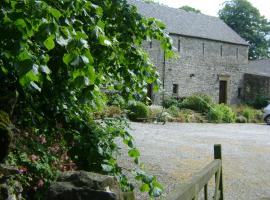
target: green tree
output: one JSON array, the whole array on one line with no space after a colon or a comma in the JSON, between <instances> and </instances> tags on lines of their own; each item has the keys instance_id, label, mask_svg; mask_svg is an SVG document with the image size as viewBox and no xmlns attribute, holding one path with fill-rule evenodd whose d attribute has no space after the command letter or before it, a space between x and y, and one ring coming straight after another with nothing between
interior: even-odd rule
<instances>
[{"instance_id":1,"label":"green tree","mask_svg":"<svg viewBox=\"0 0 270 200\"><path fill-rule=\"evenodd\" d=\"M228 25L235 31L250 44L249 55L249 59L253 60L260 58L269 57L269 49L270 45L269 41L270 23L265 17L261 15L258 9L254 7L251 3L246 0L229 0L231 1L226 1L224 6L219 12L219 17Z\"/></svg>"},{"instance_id":2,"label":"green tree","mask_svg":"<svg viewBox=\"0 0 270 200\"><path fill-rule=\"evenodd\" d=\"M126 131L127 124L123 119L101 120L95 120L95 112L102 110L106 104L105 91L111 90L116 91L127 101L137 98L144 98L147 84L154 84L157 90L159 82L157 73L148 56L141 46L142 42L148 38L159 40L167 55L171 53L172 44L170 38L165 31L165 26L160 22L152 18L144 18L136 12L136 8L127 4L126 0L108 0L104 1L96 0L67 0L63 1L47 0L2 0L0 6L0 92L2 100L0 110L5 110L9 96L16 96L9 116L21 133L14 140L13 148L7 162L20 167L28 173L19 175L18 179L24 186L24 192L40 187L44 181L46 187L56 177L55 173L59 170L66 170L72 168L73 164L79 169L108 173L116 176L124 191L133 189L127 178L126 173L117 162L118 146L115 142L115 138L121 138L129 148L128 154L140 167L139 152L134 145L132 136ZM152 196L159 196L161 192L161 187L154 176L149 176L141 170L133 170L137 179L142 181L142 191L148 192Z\"/></svg>"},{"instance_id":3,"label":"green tree","mask_svg":"<svg viewBox=\"0 0 270 200\"><path fill-rule=\"evenodd\" d=\"M191 7L187 5L181 7L178 9L182 9L188 12L199 13L201 13L201 11L192 7Z\"/></svg>"}]
</instances>

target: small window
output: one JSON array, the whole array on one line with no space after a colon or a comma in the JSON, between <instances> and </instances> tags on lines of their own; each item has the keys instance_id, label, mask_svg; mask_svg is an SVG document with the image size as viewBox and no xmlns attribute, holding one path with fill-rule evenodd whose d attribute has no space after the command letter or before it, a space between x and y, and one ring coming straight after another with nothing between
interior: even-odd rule
<instances>
[{"instance_id":1,"label":"small window","mask_svg":"<svg viewBox=\"0 0 270 200\"><path fill-rule=\"evenodd\" d=\"M220 55L222 58L223 54L223 46L221 44L220 49Z\"/></svg>"},{"instance_id":2,"label":"small window","mask_svg":"<svg viewBox=\"0 0 270 200\"><path fill-rule=\"evenodd\" d=\"M181 48L181 42L179 38L178 40L178 52L180 52Z\"/></svg>"},{"instance_id":3,"label":"small window","mask_svg":"<svg viewBox=\"0 0 270 200\"><path fill-rule=\"evenodd\" d=\"M152 41L150 41L150 48L152 48Z\"/></svg>"},{"instance_id":4,"label":"small window","mask_svg":"<svg viewBox=\"0 0 270 200\"><path fill-rule=\"evenodd\" d=\"M204 57L205 51L205 43L203 43L202 46L202 51Z\"/></svg>"},{"instance_id":5,"label":"small window","mask_svg":"<svg viewBox=\"0 0 270 200\"><path fill-rule=\"evenodd\" d=\"M178 95L178 84L173 84L173 95Z\"/></svg>"},{"instance_id":6,"label":"small window","mask_svg":"<svg viewBox=\"0 0 270 200\"><path fill-rule=\"evenodd\" d=\"M237 60L238 58L239 54L238 56L239 52L239 49L237 47L236 52L236 56Z\"/></svg>"},{"instance_id":7,"label":"small window","mask_svg":"<svg viewBox=\"0 0 270 200\"><path fill-rule=\"evenodd\" d=\"M238 88L238 98L241 98L242 96L242 88Z\"/></svg>"}]
</instances>

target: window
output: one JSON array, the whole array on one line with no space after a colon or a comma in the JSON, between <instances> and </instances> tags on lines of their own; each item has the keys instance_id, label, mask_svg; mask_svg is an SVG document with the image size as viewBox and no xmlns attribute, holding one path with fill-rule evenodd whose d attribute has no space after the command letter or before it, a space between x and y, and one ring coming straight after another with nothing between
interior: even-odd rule
<instances>
[{"instance_id":1,"label":"window","mask_svg":"<svg viewBox=\"0 0 270 200\"><path fill-rule=\"evenodd\" d=\"M178 84L173 84L173 95L178 95Z\"/></svg>"},{"instance_id":2,"label":"window","mask_svg":"<svg viewBox=\"0 0 270 200\"><path fill-rule=\"evenodd\" d=\"M221 44L220 49L220 55L222 58L223 54L223 46Z\"/></svg>"},{"instance_id":3,"label":"window","mask_svg":"<svg viewBox=\"0 0 270 200\"><path fill-rule=\"evenodd\" d=\"M178 52L180 52L181 48L181 42L179 38L178 40Z\"/></svg>"},{"instance_id":4,"label":"window","mask_svg":"<svg viewBox=\"0 0 270 200\"><path fill-rule=\"evenodd\" d=\"M237 47L236 52L236 57L238 60L239 49Z\"/></svg>"},{"instance_id":5,"label":"window","mask_svg":"<svg viewBox=\"0 0 270 200\"><path fill-rule=\"evenodd\" d=\"M202 44L202 49L203 55L204 57L205 51L205 43Z\"/></svg>"},{"instance_id":6,"label":"window","mask_svg":"<svg viewBox=\"0 0 270 200\"><path fill-rule=\"evenodd\" d=\"M152 48L152 41L150 41L150 48Z\"/></svg>"},{"instance_id":7,"label":"window","mask_svg":"<svg viewBox=\"0 0 270 200\"><path fill-rule=\"evenodd\" d=\"M238 98L241 98L242 96L242 88L238 88Z\"/></svg>"}]
</instances>

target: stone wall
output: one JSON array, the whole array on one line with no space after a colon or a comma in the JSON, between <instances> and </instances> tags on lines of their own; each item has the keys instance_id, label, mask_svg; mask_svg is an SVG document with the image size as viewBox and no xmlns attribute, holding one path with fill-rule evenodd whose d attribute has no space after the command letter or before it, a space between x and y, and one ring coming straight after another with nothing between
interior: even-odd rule
<instances>
[{"instance_id":1,"label":"stone wall","mask_svg":"<svg viewBox=\"0 0 270 200\"><path fill-rule=\"evenodd\" d=\"M232 104L239 103L240 99L238 97L238 88L243 88L243 75L245 71L245 66L248 62L248 47L241 45L231 44L204 39L194 38L175 35L171 35L175 49L178 58L167 60L165 58L165 68L164 65L164 53L161 49L158 42L154 41L145 43L143 47L148 51L153 62L157 67L160 75L161 81L164 80L164 93L161 92L154 95L154 103L161 103L164 94L165 97L172 96L184 97L196 93L204 93L212 96L217 103L219 100L219 81L225 79L227 82L227 89L228 93L227 98L227 103ZM178 89L177 94L173 94L173 84L178 85Z\"/></svg>"},{"instance_id":2,"label":"stone wall","mask_svg":"<svg viewBox=\"0 0 270 200\"><path fill-rule=\"evenodd\" d=\"M244 77L244 86L243 97L245 101L253 100L255 97L262 96L270 98L270 77L260 75L250 74L245 74Z\"/></svg>"}]
</instances>

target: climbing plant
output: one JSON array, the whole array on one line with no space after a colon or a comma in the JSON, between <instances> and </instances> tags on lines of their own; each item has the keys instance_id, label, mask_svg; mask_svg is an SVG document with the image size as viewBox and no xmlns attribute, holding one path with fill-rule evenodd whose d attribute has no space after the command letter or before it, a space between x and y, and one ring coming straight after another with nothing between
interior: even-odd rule
<instances>
[{"instance_id":1,"label":"climbing plant","mask_svg":"<svg viewBox=\"0 0 270 200\"><path fill-rule=\"evenodd\" d=\"M118 178L123 190L132 190L133 187L128 180L126 174L118 163L116 157L119 148L114 139L120 137L129 148L128 155L140 166L139 158L140 154L134 145L133 137L126 131L127 124L124 119L95 120L93 113L102 109L106 103L105 92L109 90L117 91L126 101L145 97L146 91L146 84L152 84L158 89L158 74L141 46L143 41L151 38L159 41L167 55L171 55L171 41L165 30L165 26L159 21L152 18L145 18L138 14L136 8L130 5L124 0L2 0L0 6L0 109L8 112L13 123L18 130L14 138L12 150L9 156L8 163L19 166L21 173L16 178L21 181L25 189L25 195L32 195L32 190L37 191L41 188L47 187L55 178L58 170L81 169L112 174ZM161 188L155 177L148 175L139 168L133 170L137 180L142 180L141 190L147 192L152 196L160 196Z\"/></svg>"}]
</instances>

